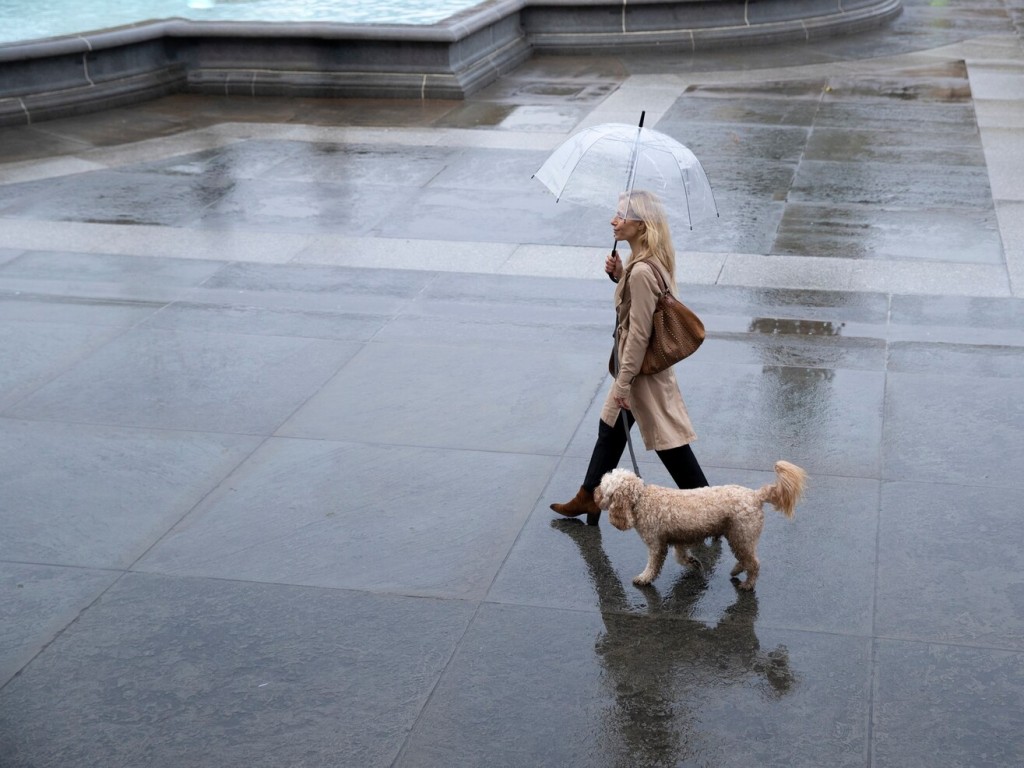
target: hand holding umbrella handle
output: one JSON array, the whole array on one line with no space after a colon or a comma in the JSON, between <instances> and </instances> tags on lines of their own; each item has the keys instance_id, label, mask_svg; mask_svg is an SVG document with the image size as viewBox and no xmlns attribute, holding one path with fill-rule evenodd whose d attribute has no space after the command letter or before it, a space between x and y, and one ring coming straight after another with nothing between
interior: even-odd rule
<instances>
[{"instance_id":1,"label":"hand holding umbrella handle","mask_svg":"<svg viewBox=\"0 0 1024 768\"><path fill-rule=\"evenodd\" d=\"M616 240L610 255L606 258L605 267L605 271L609 278L613 283L617 283L622 275L623 267L621 260L617 252L616 248L618 240Z\"/></svg>"}]
</instances>

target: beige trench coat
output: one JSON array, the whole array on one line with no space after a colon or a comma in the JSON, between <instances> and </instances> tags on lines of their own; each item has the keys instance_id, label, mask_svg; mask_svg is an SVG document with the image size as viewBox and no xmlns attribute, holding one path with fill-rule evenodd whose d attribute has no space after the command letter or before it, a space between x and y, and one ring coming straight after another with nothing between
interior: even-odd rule
<instances>
[{"instance_id":1,"label":"beige trench coat","mask_svg":"<svg viewBox=\"0 0 1024 768\"><path fill-rule=\"evenodd\" d=\"M621 411L614 401L616 397L627 398L647 450L664 450L688 444L696 439L689 417L672 368L653 375L638 374L649 341L654 311L660 289L659 281L652 270L661 268L650 262L634 262L626 270L615 291L615 302L618 324L616 330L620 369L606 399L601 415L602 422L614 427ZM662 271L671 292L676 295L675 283Z\"/></svg>"}]
</instances>

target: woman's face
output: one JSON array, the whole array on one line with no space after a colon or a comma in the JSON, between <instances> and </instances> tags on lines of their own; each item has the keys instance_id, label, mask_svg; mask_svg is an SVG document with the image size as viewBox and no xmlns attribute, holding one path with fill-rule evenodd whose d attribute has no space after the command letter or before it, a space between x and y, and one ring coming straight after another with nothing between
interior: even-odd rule
<instances>
[{"instance_id":1,"label":"woman's face","mask_svg":"<svg viewBox=\"0 0 1024 768\"><path fill-rule=\"evenodd\" d=\"M630 241L636 238L639 234L642 226L641 222L630 219L624 219L618 211L610 222L613 229L614 236L616 240L625 241Z\"/></svg>"}]
</instances>

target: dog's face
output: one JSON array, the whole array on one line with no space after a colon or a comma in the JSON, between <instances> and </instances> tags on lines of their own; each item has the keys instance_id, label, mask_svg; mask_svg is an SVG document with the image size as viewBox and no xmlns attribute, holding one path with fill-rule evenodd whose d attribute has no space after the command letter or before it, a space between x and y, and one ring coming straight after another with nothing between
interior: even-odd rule
<instances>
[{"instance_id":1,"label":"dog's face","mask_svg":"<svg viewBox=\"0 0 1024 768\"><path fill-rule=\"evenodd\" d=\"M633 507L640 496L643 489L643 481L633 473L624 469L615 469L603 476L599 486L595 491L594 495L595 501L601 509L609 511L609 519L613 526L620 530L627 530L633 527L634 523Z\"/></svg>"}]
</instances>

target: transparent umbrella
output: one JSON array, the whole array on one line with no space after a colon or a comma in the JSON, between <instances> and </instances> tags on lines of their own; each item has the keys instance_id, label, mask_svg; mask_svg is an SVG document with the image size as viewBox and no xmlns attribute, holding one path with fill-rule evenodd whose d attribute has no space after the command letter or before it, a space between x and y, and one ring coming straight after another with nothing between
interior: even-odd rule
<instances>
[{"instance_id":1,"label":"transparent umbrella","mask_svg":"<svg viewBox=\"0 0 1024 768\"><path fill-rule=\"evenodd\" d=\"M705 171L692 151L676 140L660 132L644 128L642 116L638 126L616 123L606 123L587 128L570 137L551 154L534 176L560 200L613 209L620 195L643 189L657 195L670 219L680 220L691 229L695 222L718 216L717 206Z\"/></svg>"}]
</instances>

